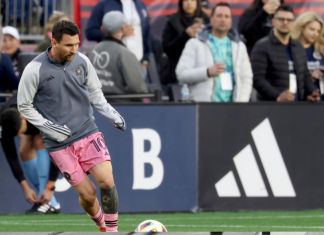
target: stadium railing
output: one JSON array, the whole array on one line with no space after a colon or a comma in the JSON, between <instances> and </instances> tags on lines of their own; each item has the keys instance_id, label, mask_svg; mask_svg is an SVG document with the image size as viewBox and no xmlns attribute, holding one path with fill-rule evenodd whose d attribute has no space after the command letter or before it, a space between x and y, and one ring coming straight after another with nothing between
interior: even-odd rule
<instances>
[{"instance_id":1,"label":"stadium railing","mask_svg":"<svg viewBox=\"0 0 324 235\"><path fill-rule=\"evenodd\" d=\"M9 25L16 27L19 31L21 40L24 42L36 42L42 40L44 36L43 37L44 28L47 23L49 16L55 11L60 11L64 12L71 17L72 11L73 1L67 0L42 0L44 1L36 0L0 0L0 15L2 19L0 23L4 26Z\"/></svg>"}]
</instances>

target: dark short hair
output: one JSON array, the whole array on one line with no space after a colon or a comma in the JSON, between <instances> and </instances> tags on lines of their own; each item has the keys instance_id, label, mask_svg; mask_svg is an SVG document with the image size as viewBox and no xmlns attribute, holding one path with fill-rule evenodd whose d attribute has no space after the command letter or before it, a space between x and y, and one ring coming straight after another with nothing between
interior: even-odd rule
<instances>
[{"instance_id":1,"label":"dark short hair","mask_svg":"<svg viewBox=\"0 0 324 235\"><path fill-rule=\"evenodd\" d=\"M15 108L8 108L1 113L0 118L0 122L2 129L2 137L6 136L9 137L13 137L17 135L19 130L21 126L21 119L19 111Z\"/></svg>"},{"instance_id":2,"label":"dark short hair","mask_svg":"<svg viewBox=\"0 0 324 235\"><path fill-rule=\"evenodd\" d=\"M288 5L284 4L283 4L279 6L275 12L274 15L278 15L276 14L280 11L289 12L293 14L294 14L294 11L292 7Z\"/></svg>"},{"instance_id":3,"label":"dark short hair","mask_svg":"<svg viewBox=\"0 0 324 235\"><path fill-rule=\"evenodd\" d=\"M73 36L77 34L79 34L79 30L78 26L74 23L70 21L63 20L54 24L52 31L52 37L58 42L60 42L63 36L63 34L67 34L71 36Z\"/></svg>"},{"instance_id":4,"label":"dark short hair","mask_svg":"<svg viewBox=\"0 0 324 235\"><path fill-rule=\"evenodd\" d=\"M231 9L231 5L229 3L225 2L220 2L216 4L212 9L211 16L213 16L215 12L218 7L229 7L227 8Z\"/></svg>"}]
</instances>

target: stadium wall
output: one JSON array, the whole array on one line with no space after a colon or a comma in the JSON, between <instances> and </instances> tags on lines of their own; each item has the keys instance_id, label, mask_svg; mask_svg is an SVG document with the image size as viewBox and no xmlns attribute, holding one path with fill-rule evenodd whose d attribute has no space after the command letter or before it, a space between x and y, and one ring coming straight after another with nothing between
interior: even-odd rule
<instances>
[{"instance_id":1,"label":"stadium wall","mask_svg":"<svg viewBox=\"0 0 324 235\"><path fill-rule=\"evenodd\" d=\"M124 132L114 129L109 121L96 114L99 127L104 134L113 162L115 178L119 193L121 212L209 211L248 210L299 210L324 208L324 189L322 181L324 174L322 167L324 163L322 142L324 130L321 119L324 115L323 104L292 104L253 103L255 104L217 104L121 105L116 107L126 118L128 129ZM22 213L30 206L24 201L23 194L11 173L2 152L0 152L0 213ZM56 185L56 195L60 202L64 213L81 213L77 197L65 179L60 178Z\"/></svg>"}]
</instances>

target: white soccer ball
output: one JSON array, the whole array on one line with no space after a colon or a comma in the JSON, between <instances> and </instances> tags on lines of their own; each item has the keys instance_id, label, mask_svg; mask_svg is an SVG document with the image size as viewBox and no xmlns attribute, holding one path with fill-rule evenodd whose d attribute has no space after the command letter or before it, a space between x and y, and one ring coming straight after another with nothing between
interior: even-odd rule
<instances>
[{"instance_id":1,"label":"white soccer ball","mask_svg":"<svg viewBox=\"0 0 324 235\"><path fill-rule=\"evenodd\" d=\"M160 222L155 220L146 220L142 222L137 226L135 232L167 232L167 230L165 226Z\"/></svg>"}]
</instances>

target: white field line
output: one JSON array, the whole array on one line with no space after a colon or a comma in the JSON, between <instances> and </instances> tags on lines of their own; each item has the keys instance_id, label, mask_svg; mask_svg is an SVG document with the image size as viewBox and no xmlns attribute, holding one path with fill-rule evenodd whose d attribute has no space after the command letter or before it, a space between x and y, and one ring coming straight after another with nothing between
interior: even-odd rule
<instances>
[{"instance_id":1,"label":"white field line","mask_svg":"<svg viewBox=\"0 0 324 235\"><path fill-rule=\"evenodd\" d=\"M320 218L318 219L324 218L324 214L322 215L287 215L273 216L269 215L263 216L216 216L205 217L201 218L199 215L195 216L190 216L190 217L186 215L175 217L168 217L170 216L165 217L157 215L158 216L151 215L135 217L137 216L132 217L134 218L127 217L129 218L123 218L122 214L119 219L121 220L119 221L136 221L134 222L141 220L145 218L153 218L155 217L159 219L157 220L169 221L173 221L178 219L187 220L197 220L204 219L205 221L212 222L218 220L260 220L269 219L273 220L278 219L313 219ZM28 223L42 223L40 222L49 223L54 222L54 223L59 221L60 223L81 222L86 222L93 223L86 217L84 218L71 219L59 218L45 220L43 219L39 220L37 219L33 220L29 220L28 218ZM0 220L4 220L3 219L2 216L0 216ZM2 221L5 222L7 221Z\"/></svg>"},{"instance_id":2,"label":"white field line","mask_svg":"<svg viewBox=\"0 0 324 235\"><path fill-rule=\"evenodd\" d=\"M277 230L279 231L283 229L288 230L303 230L307 231L312 230L323 230L324 226L293 226L277 225L271 226L273 225L263 225L265 226L257 225L206 225L198 224L200 225L186 224L167 224L168 229L169 228L175 227L182 228L205 228L209 231L217 230L222 229L242 229L255 230L257 231L261 229L262 230L270 230L272 231ZM58 230L61 225L67 226L65 225L72 226L76 226L81 227L79 226L88 227L92 227L95 226L91 223L92 224L75 223L64 223L64 224L56 222L57 223L41 223L44 221L40 221L32 223L30 221L26 222L20 221L0 221L0 225L13 225L24 226L28 227L37 225L48 226L58 226Z\"/></svg>"}]
</instances>

